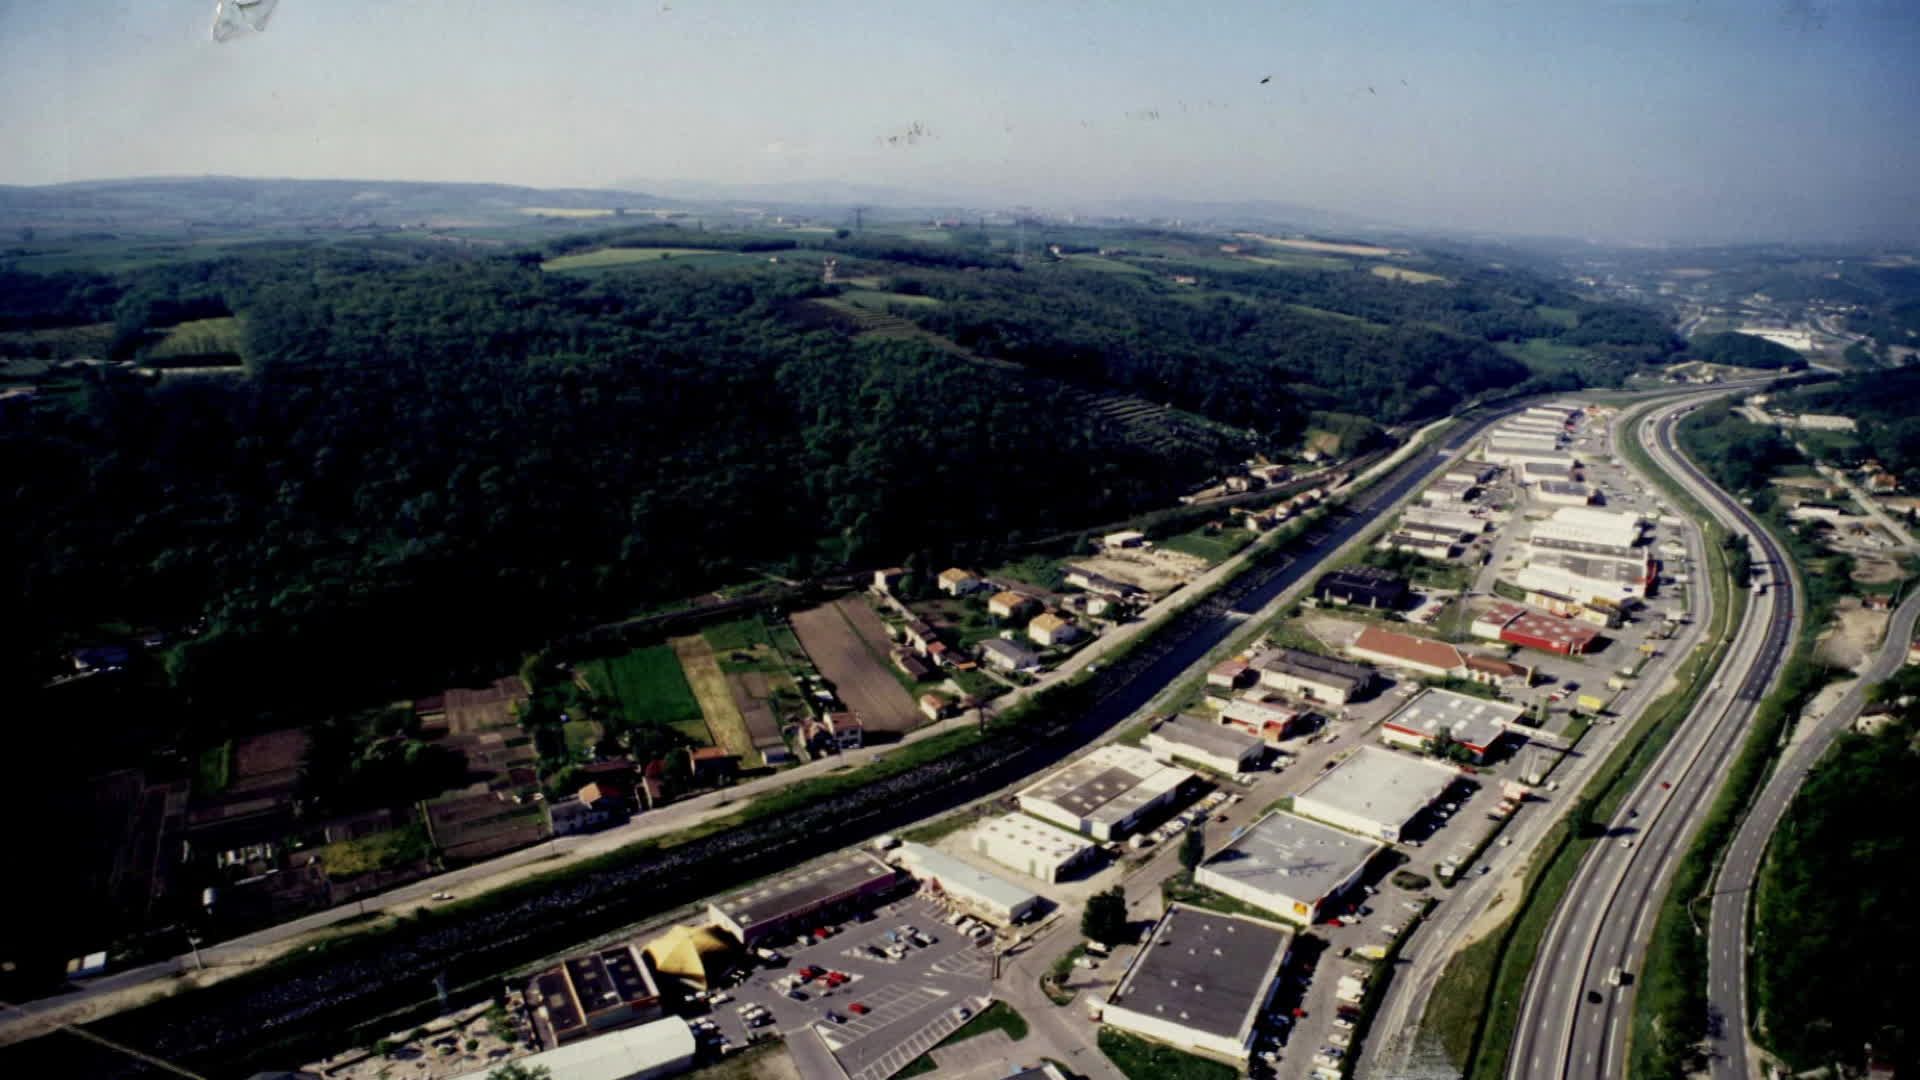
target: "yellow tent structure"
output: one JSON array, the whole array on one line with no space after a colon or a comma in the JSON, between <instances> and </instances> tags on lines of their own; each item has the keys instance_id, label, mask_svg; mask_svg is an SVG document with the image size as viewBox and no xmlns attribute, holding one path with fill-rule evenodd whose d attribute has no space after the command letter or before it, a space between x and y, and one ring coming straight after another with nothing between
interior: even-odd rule
<instances>
[{"instance_id":1,"label":"yellow tent structure","mask_svg":"<svg viewBox=\"0 0 1920 1080\"><path fill-rule=\"evenodd\" d=\"M705 990L733 965L737 947L730 935L713 927L676 925L647 944L642 951L660 976L678 980L686 987Z\"/></svg>"}]
</instances>

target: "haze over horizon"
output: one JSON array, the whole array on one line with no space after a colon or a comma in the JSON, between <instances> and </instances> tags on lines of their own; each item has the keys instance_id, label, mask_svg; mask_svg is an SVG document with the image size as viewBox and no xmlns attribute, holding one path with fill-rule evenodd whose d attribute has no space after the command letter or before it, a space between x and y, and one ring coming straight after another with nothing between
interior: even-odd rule
<instances>
[{"instance_id":1,"label":"haze over horizon","mask_svg":"<svg viewBox=\"0 0 1920 1080\"><path fill-rule=\"evenodd\" d=\"M872 4L786 5L668 0L624 11L479 0L424 0L410 5L284 0L266 32L218 45L207 38L211 0L0 5L0 182L23 185L161 174L502 182L592 188L636 177L733 185L806 183L890 186L991 205L1071 209L1144 199L1284 202L1413 227L1572 236L1605 241L1870 240L1883 229L1910 239L1920 222L1920 14L1900 4L1470 5L1385 4L1354 12L1319 3L1283 9L1248 4L1149 12L1084 3L964 5L937 16Z\"/></svg>"}]
</instances>

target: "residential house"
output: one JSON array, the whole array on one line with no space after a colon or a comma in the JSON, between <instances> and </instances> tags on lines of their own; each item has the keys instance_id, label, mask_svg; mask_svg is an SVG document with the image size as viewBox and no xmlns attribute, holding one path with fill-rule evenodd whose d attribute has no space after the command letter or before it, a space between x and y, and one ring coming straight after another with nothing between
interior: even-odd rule
<instances>
[{"instance_id":1,"label":"residential house","mask_svg":"<svg viewBox=\"0 0 1920 1080\"><path fill-rule=\"evenodd\" d=\"M907 622L903 628L904 639L915 651L925 654L931 645L939 640L936 630L928 623L922 620L916 619Z\"/></svg>"},{"instance_id":2,"label":"residential house","mask_svg":"<svg viewBox=\"0 0 1920 1080\"><path fill-rule=\"evenodd\" d=\"M1040 614L1030 621L1026 631L1030 640L1043 647L1050 647L1068 644L1082 637L1082 631L1076 626L1058 615L1049 612Z\"/></svg>"},{"instance_id":3,"label":"residential house","mask_svg":"<svg viewBox=\"0 0 1920 1080\"><path fill-rule=\"evenodd\" d=\"M905 568L899 567L891 567L874 571L873 586L876 590L885 593L891 593L905 575Z\"/></svg>"},{"instance_id":4,"label":"residential house","mask_svg":"<svg viewBox=\"0 0 1920 1080\"><path fill-rule=\"evenodd\" d=\"M957 597L969 594L986 585L980 578L965 570L957 568L950 568L943 571L938 575L937 584L939 589L948 595Z\"/></svg>"},{"instance_id":5,"label":"residential house","mask_svg":"<svg viewBox=\"0 0 1920 1080\"><path fill-rule=\"evenodd\" d=\"M945 716L948 705L945 699L935 694L922 694L918 700L919 710L931 721L938 721Z\"/></svg>"},{"instance_id":6,"label":"residential house","mask_svg":"<svg viewBox=\"0 0 1920 1080\"><path fill-rule=\"evenodd\" d=\"M988 638L979 643L981 659L990 666L1008 672L1032 672L1040 670L1042 665L1038 655L1019 643L1001 638Z\"/></svg>"},{"instance_id":7,"label":"residential house","mask_svg":"<svg viewBox=\"0 0 1920 1080\"><path fill-rule=\"evenodd\" d=\"M988 604L989 614L999 618L1011 620L1020 618L1038 608L1038 602L1032 598L1010 590L1003 590L990 597Z\"/></svg>"}]
</instances>

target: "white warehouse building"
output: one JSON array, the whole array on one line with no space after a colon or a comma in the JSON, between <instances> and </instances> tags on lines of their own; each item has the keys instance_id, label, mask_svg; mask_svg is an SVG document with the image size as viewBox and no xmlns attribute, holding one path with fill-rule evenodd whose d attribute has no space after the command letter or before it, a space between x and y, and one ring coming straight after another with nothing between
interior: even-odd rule
<instances>
[{"instance_id":1,"label":"white warehouse building","mask_svg":"<svg viewBox=\"0 0 1920 1080\"><path fill-rule=\"evenodd\" d=\"M1021 810L1075 832L1106 842L1120 837L1154 809L1175 799L1183 783L1195 778L1191 771L1159 763L1148 751L1115 742L1101 747L1017 793L1017 800Z\"/></svg>"},{"instance_id":2,"label":"white warehouse building","mask_svg":"<svg viewBox=\"0 0 1920 1080\"><path fill-rule=\"evenodd\" d=\"M1348 760L1324 775L1294 798L1293 812L1369 837L1376 837L1391 842L1399 840L1406 826L1439 798L1460 775L1456 768L1432 760L1363 745Z\"/></svg>"},{"instance_id":3,"label":"white warehouse building","mask_svg":"<svg viewBox=\"0 0 1920 1080\"><path fill-rule=\"evenodd\" d=\"M1001 865L1048 883L1055 883L1096 858L1097 845L1081 836L1023 814L1009 814L980 823L970 832L970 849Z\"/></svg>"},{"instance_id":4,"label":"white warehouse building","mask_svg":"<svg viewBox=\"0 0 1920 1080\"><path fill-rule=\"evenodd\" d=\"M1009 924L1026 919L1038 909L1042 898L1037 894L955 857L918 843L907 842L892 853L897 862L923 883L923 888L945 896L997 922Z\"/></svg>"},{"instance_id":5,"label":"white warehouse building","mask_svg":"<svg viewBox=\"0 0 1920 1080\"><path fill-rule=\"evenodd\" d=\"M1195 883L1306 925L1319 921L1325 902L1355 885L1383 844L1282 810L1265 815L1206 860L1195 872Z\"/></svg>"}]
</instances>

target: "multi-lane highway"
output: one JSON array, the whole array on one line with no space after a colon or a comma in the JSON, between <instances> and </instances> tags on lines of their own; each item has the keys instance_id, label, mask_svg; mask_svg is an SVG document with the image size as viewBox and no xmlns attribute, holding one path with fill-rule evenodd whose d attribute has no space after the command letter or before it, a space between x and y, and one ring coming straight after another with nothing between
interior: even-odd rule
<instances>
[{"instance_id":1,"label":"multi-lane highway","mask_svg":"<svg viewBox=\"0 0 1920 1080\"><path fill-rule=\"evenodd\" d=\"M1710 915L1708 996L1711 1075L1722 1080L1747 1080L1750 1074L1746 988L1747 925L1752 890L1768 841L1807 775L1837 735L1859 717L1869 687L1884 680L1903 664L1920 614L1920 591L1915 592L1898 608L1889 623L1879 652L1873 656L1852 688L1805 733L1790 746L1738 829L1716 878Z\"/></svg>"},{"instance_id":2,"label":"multi-lane highway","mask_svg":"<svg viewBox=\"0 0 1920 1080\"><path fill-rule=\"evenodd\" d=\"M1657 408L1644 422L1645 443L1651 456L1731 531L1750 536L1769 583L1764 593L1754 595L1729 651L1695 709L1606 826L1606 836L1583 863L1550 927L1527 985L1507 1072L1513 1078L1622 1075L1633 1001L1633 980L1671 876L1720 788L1727 764L1738 752L1759 703L1777 675L1790 648L1799 613L1799 580L1789 559L1736 501L1717 488L1679 452L1673 436L1677 420L1703 398Z\"/></svg>"}]
</instances>

